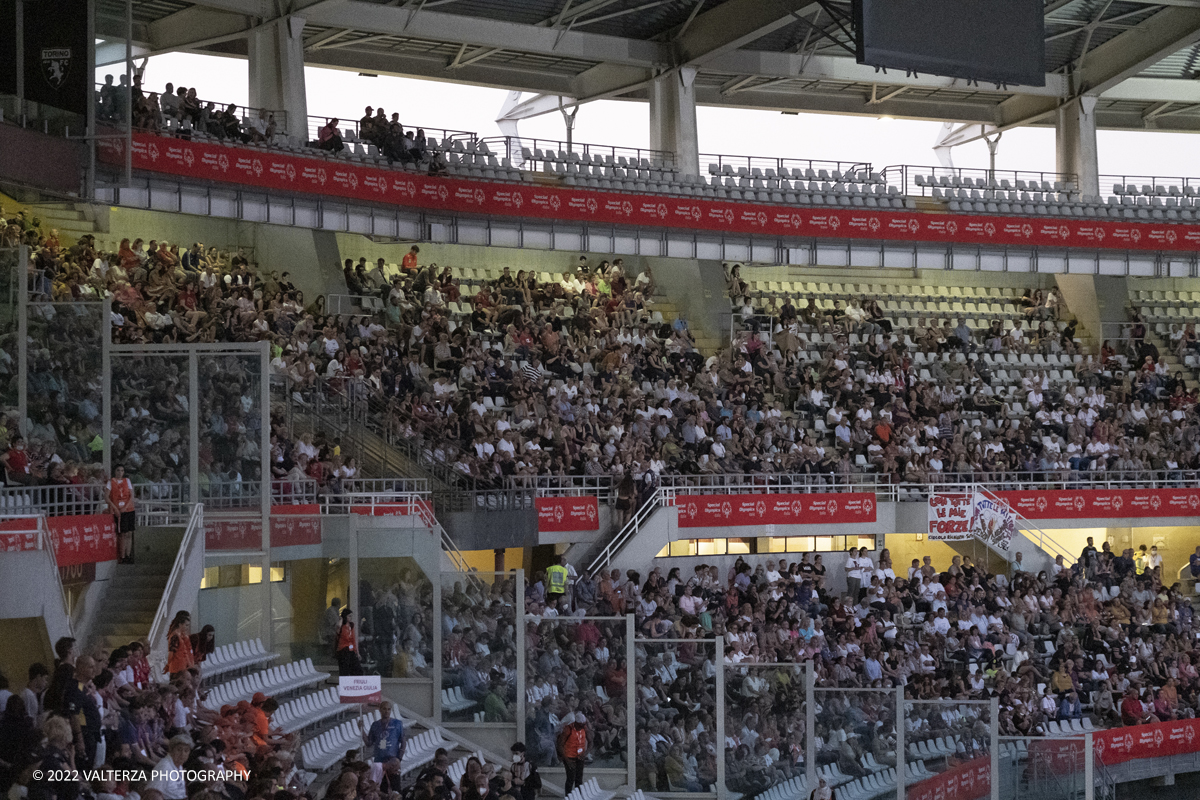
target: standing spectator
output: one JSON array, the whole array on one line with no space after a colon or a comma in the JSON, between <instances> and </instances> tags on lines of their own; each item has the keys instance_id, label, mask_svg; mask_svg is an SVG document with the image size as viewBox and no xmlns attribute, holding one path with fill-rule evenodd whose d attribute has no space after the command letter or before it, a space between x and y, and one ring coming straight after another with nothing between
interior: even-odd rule
<instances>
[{"instance_id":1,"label":"standing spectator","mask_svg":"<svg viewBox=\"0 0 1200 800\"><path fill-rule=\"evenodd\" d=\"M566 773L564 793L568 796L575 787L583 786L583 768L589 748L590 738L586 717L582 712L567 713L564 719L564 723L558 737L558 754L564 765Z\"/></svg>"},{"instance_id":2,"label":"standing spectator","mask_svg":"<svg viewBox=\"0 0 1200 800\"><path fill-rule=\"evenodd\" d=\"M191 667L195 665L195 660L191 643L190 614L186 611L179 611L171 623L168 633L168 658L164 671L170 675L172 680L176 680Z\"/></svg>"},{"instance_id":3,"label":"standing spectator","mask_svg":"<svg viewBox=\"0 0 1200 800\"><path fill-rule=\"evenodd\" d=\"M80 769L89 769L96 766L96 756L101 734L101 716L90 683L98 672L95 661L90 656L81 656L76 659L73 680L68 683L57 711L71 726L76 754L75 766Z\"/></svg>"},{"instance_id":4,"label":"standing spectator","mask_svg":"<svg viewBox=\"0 0 1200 800\"><path fill-rule=\"evenodd\" d=\"M568 574L565 555L559 555L555 563L546 569L548 586L547 591L547 600L552 603L563 598L567 590Z\"/></svg>"},{"instance_id":5,"label":"standing spectator","mask_svg":"<svg viewBox=\"0 0 1200 800\"><path fill-rule=\"evenodd\" d=\"M402 721L392 717L392 702L385 700L379 704L380 719L373 723L366 735L366 746L373 750L373 761L378 764L384 764L394 758L402 762L406 746Z\"/></svg>"},{"instance_id":6,"label":"standing spectator","mask_svg":"<svg viewBox=\"0 0 1200 800\"><path fill-rule=\"evenodd\" d=\"M403 256L401 266L402 270L406 273L415 273L419 268L418 262L419 246L413 245L408 253Z\"/></svg>"},{"instance_id":7,"label":"standing spectator","mask_svg":"<svg viewBox=\"0 0 1200 800\"><path fill-rule=\"evenodd\" d=\"M352 610L347 607L341 611L340 624L336 638L335 655L338 666L339 676L353 676L360 675L362 671L361 663L358 650L355 626L351 620Z\"/></svg>"},{"instance_id":8,"label":"standing spectator","mask_svg":"<svg viewBox=\"0 0 1200 800\"><path fill-rule=\"evenodd\" d=\"M341 599L337 597L333 597L329 607L325 609L321 622L320 630L322 642L335 651L340 622Z\"/></svg>"},{"instance_id":9,"label":"standing spectator","mask_svg":"<svg viewBox=\"0 0 1200 800\"><path fill-rule=\"evenodd\" d=\"M132 483L125 475L124 465L117 465L114 469L113 478L107 483L105 493L109 512L114 515L118 541L118 562L124 564L133 564L133 537L136 519L135 515Z\"/></svg>"},{"instance_id":10,"label":"standing spectator","mask_svg":"<svg viewBox=\"0 0 1200 800\"><path fill-rule=\"evenodd\" d=\"M45 666L39 662L30 665L28 672L28 678L26 686L21 693L26 713L36 726L40 722L43 709L43 697L49 683L49 672Z\"/></svg>"}]
</instances>

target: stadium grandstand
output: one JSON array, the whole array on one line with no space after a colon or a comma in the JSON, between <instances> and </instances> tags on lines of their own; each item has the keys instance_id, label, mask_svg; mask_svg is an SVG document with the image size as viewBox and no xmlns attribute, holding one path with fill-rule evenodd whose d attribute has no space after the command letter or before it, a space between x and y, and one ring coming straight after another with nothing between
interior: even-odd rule
<instances>
[{"instance_id":1,"label":"stadium grandstand","mask_svg":"<svg viewBox=\"0 0 1200 800\"><path fill-rule=\"evenodd\" d=\"M1200 796L1200 337L1200 178L1101 174L1096 130L1200 129L1200 5L1192 0L1056 0L1033 4L1035 64L1008 49L989 65L986 34L941 69L872 62L873 0L529 0L297 0L62 0L0 3L0 792L12 800L626 800L1082 800ZM941 150L1024 126L1054 126L1058 167L1053 173L824 160L699 152L696 105L945 120ZM438 108L422 109L423 128L382 107L346 121L308 103L304 65L508 88L497 135L439 127ZM650 147L522 138L518 122L613 97L650 104ZM249 107L197 91L195 76L158 74L142 59L180 50L249 60ZM956 52L953 36L907 28L899 44L926 59Z\"/></svg>"}]
</instances>

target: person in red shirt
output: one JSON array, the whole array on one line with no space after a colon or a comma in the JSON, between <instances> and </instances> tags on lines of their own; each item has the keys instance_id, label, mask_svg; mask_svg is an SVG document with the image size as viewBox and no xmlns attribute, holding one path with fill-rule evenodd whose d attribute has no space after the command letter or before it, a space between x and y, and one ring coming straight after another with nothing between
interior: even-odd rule
<instances>
[{"instance_id":1,"label":"person in red shirt","mask_svg":"<svg viewBox=\"0 0 1200 800\"><path fill-rule=\"evenodd\" d=\"M113 477L106 485L106 496L109 512L114 515L118 542L118 552L119 564L133 564L133 536L135 525L135 515L132 483L125 475L124 467L118 464L114 469Z\"/></svg>"},{"instance_id":2,"label":"person in red shirt","mask_svg":"<svg viewBox=\"0 0 1200 800\"><path fill-rule=\"evenodd\" d=\"M415 272L419 269L418 260L419 246L413 245L408 253L403 256L402 260L401 267L404 272Z\"/></svg>"},{"instance_id":3,"label":"person in red shirt","mask_svg":"<svg viewBox=\"0 0 1200 800\"><path fill-rule=\"evenodd\" d=\"M28 485L32 483L32 475L25 440L19 435L12 438L9 449L0 456L0 463L4 464L6 483L11 484Z\"/></svg>"}]
</instances>

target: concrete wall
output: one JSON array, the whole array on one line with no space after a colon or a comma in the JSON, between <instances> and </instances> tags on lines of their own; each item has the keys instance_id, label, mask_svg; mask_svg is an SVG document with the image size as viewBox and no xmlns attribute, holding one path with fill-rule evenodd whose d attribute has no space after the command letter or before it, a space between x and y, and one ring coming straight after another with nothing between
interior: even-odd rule
<instances>
[{"instance_id":1,"label":"concrete wall","mask_svg":"<svg viewBox=\"0 0 1200 800\"><path fill-rule=\"evenodd\" d=\"M112 207L98 214L97 221L111 236L166 240L183 248L199 241L206 245L232 249L238 247L253 248L253 256L263 270L272 270L278 275L285 271L290 272L292 281L304 293L306 302L312 302L317 295L345 291L333 233L283 226L185 214Z\"/></svg>"},{"instance_id":2,"label":"concrete wall","mask_svg":"<svg viewBox=\"0 0 1200 800\"><path fill-rule=\"evenodd\" d=\"M68 193L78 193L82 184L84 159L86 155L86 148L81 142L43 134L31 129L25 129L10 124L0 125L0 177L39 188ZM84 133L75 130L74 134Z\"/></svg>"},{"instance_id":3,"label":"concrete wall","mask_svg":"<svg viewBox=\"0 0 1200 800\"><path fill-rule=\"evenodd\" d=\"M39 550L33 551L6 553L0 556L0 616L0 620L14 620L36 619L40 621L46 639L52 643L61 637L73 635L70 621L59 586L56 566L50 553ZM10 676L24 674L10 670L4 673ZM31 646L38 649L38 642L31 639ZM23 677L18 677L19 685L23 685ZM39 658L43 654L39 648Z\"/></svg>"}]
</instances>

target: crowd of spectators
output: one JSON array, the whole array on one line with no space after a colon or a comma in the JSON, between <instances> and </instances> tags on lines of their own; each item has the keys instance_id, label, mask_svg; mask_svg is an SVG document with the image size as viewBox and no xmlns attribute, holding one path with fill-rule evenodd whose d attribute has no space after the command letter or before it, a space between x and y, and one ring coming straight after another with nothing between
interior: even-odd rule
<instances>
[{"instance_id":1,"label":"crowd of spectators","mask_svg":"<svg viewBox=\"0 0 1200 800\"><path fill-rule=\"evenodd\" d=\"M1120 353L1105 343L1098 355L1081 353L1074 321L1054 324L1066 311L1055 288L1045 300L1028 292L1013 303L1021 311L1018 319L990 319L987 328L969 327L964 320L913 318L903 330L872 298L849 298L832 309L805 298L786 298L770 317L745 294L747 288L736 267L729 271L727 286L743 325L730 355L761 409L773 398L778 406L796 410L796 417L766 418L756 425L754 456L770 465L764 471L806 475L818 483L837 483L856 473L872 473L885 483L922 485L943 482L1074 486L1105 480L1181 482L1200 467L1200 389L1189 388L1182 372L1172 373L1145 334L1126 341ZM1003 367L995 356L1068 356L1073 367L1060 371L1049 367L1024 369L1009 386L997 374ZM726 463L727 471L759 471L751 458Z\"/></svg>"},{"instance_id":2,"label":"crowd of spectators","mask_svg":"<svg viewBox=\"0 0 1200 800\"><path fill-rule=\"evenodd\" d=\"M6 796L42 800L136 797L146 800L233 800L303 796L313 776L297 768L295 736L284 734L270 722L278 700L260 693L246 701L214 711L200 703L205 693L200 679L207 648L201 643L210 627L200 631L197 649L176 648L192 654L165 683L155 680L144 643L137 641L110 651L100 648L78 653L74 639L58 640L53 668L32 664L24 690L0 692L5 702L0 717L0 789Z\"/></svg>"},{"instance_id":3,"label":"crowd of spectators","mask_svg":"<svg viewBox=\"0 0 1200 800\"><path fill-rule=\"evenodd\" d=\"M214 101L201 101L195 88L177 87L168 82L162 92L144 92L140 73L134 75L132 92L123 73L114 84L114 75L105 75L105 83L97 90L95 100L98 120L124 126L128 104L132 103L132 122L135 130L158 133L168 131L182 138L190 138L197 133L223 140L245 143L275 143L278 135L286 135L285 126L277 125L273 111L259 110L251 116L240 115L236 104L218 104Z\"/></svg>"},{"instance_id":4,"label":"crowd of spectators","mask_svg":"<svg viewBox=\"0 0 1200 800\"><path fill-rule=\"evenodd\" d=\"M1107 542L1097 549L1090 541L1075 564L1031 574L1019 557L1008 572L990 573L957 555L939 570L928 558L895 568L886 549L875 560L865 548L849 553L846 582L828 575L815 559L738 558L727 570L701 563L690 575L656 566L644 577L634 570L578 576L567 597L548 603L542 574L533 576L525 607L544 621L527 627L528 671L545 712L545 726L586 699L589 719L621 722L624 677L619 664L604 670L625 640L619 625L608 633L594 617L630 612L636 615L638 676L636 720L639 785L648 790L705 787L713 782L713 645L721 646L726 679L726 771L732 789L752 793L805 772L804 679L793 663L816 671L818 765L837 764L843 775L864 775L870 763L895 766L895 688L902 687L911 706L905 717L906 743L955 736L959 761L969 760L987 747L988 706L933 702L999 699L1001 736L1042 736L1051 723L1087 719L1099 727L1194 717L1200 708L1199 652L1192 606L1177 584L1164 584L1163 562L1156 550L1113 552ZM879 693L837 693L834 689L877 689Z\"/></svg>"}]
</instances>

